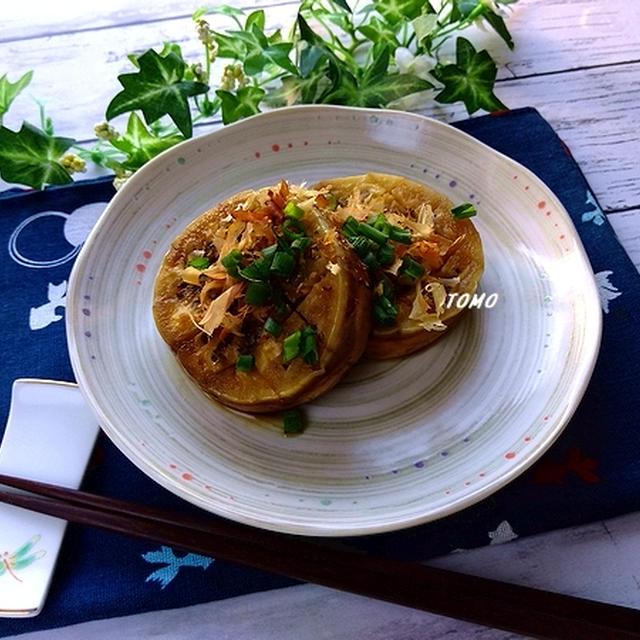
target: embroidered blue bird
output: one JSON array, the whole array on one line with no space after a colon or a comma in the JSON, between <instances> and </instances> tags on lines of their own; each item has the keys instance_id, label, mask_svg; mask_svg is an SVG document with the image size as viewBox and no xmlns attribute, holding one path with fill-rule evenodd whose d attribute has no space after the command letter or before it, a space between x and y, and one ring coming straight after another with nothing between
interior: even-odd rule
<instances>
[{"instance_id":1,"label":"embroidered blue bird","mask_svg":"<svg viewBox=\"0 0 640 640\"><path fill-rule=\"evenodd\" d=\"M161 588L164 589L178 574L181 567L199 567L205 570L211 565L213 559L208 557L192 553L190 553L182 557L177 557L171 548L163 545L159 551L152 551L142 554L142 558L149 563L166 565L150 574L146 579L146 582L153 581L157 581L161 583Z\"/></svg>"}]
</instances>

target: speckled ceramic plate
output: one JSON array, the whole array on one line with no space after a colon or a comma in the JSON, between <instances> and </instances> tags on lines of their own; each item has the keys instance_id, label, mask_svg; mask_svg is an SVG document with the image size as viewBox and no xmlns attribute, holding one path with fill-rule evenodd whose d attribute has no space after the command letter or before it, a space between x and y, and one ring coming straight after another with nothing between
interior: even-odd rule
<instances>
[{"instance_id":1,"label":"speckled ceramic plate","mask_svg":"<svg viewBox=\"0 0 640 640\"><path fill-rule=\"evenodd\" d=\"M173 148L137 172L112 201L76 260L67 301L68 342L78 383L104 430L129 459L164 487L187 500L222 516L268 529L322 536L372 533L396 529L435 519L477 502L512 480L544 452L563 429L579 402L592 371L600 340L600 304L590 266L568 215L552 192L526 169L446 124L402 112L310 106L279 110L248 119ZM360 363L336 388L307 407L309 425L302 436L285 438L278 420L253 417L224 408L205 397L181 369L155 329L151 308L154 278L167 247L188 222L216 202L240 190L288 180L299 183L371 170L403 175L441 190L455 202L474 201L479 213L475 221L484 243L487 264L480 290L493 305L471 309L449 335L424 352L399 361Z\"/></svg>"}]
</instances>

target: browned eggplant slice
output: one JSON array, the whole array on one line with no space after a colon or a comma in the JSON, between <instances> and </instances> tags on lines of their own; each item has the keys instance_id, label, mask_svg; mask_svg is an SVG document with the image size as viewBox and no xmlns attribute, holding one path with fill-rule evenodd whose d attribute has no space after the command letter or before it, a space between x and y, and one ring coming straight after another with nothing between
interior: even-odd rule
<instances>
[{"instance_id":1,"label":"browned eggplant slice","mask_svg":"<svg viewBox=\"0 0 640 640\"><path fill-rule=\"evenodd\" d=\"M446 334L447 330L465 310L450 302L456 299L448 294L474 294L484 269L484 256L480 236L470 219L455 219L451 212L453 203L443 195L426 186L399 176L377 173L370 174L336 178L316 183L313 188L328 193L337 200L330 215L337 228L341 229L348 217L364 223L381 213L386 224L403 229L410 234L410 243L388 241L393 250L393 260L387 265L374 264L371 270L372 283L379 300L391 302L397 311L393 318L383 313L378 314L366 350L366 355L375 359L402 357L421 349ZM408 261L415 266L413 271L404 268Z\"/></svg>"},{"instance_id":2,"label":"browned eggplant slice","mask_svg":"<svg viewBox=\"0 0 640 640\"><path fill-rule=\"evenodd\" d=\"M321 209L326 204L316 191L282 182L278 185L240 193L218 204L197 218L175 239L164 258L155 283L153 311L157 329L185 369L207 394L228 406L250 412L279 411L307 402L332 387L363 354L371 328L371 291L367 271ZM295 345L298 331L300 352L293 357L285 345Z\"/></svg>"}]
</instances>

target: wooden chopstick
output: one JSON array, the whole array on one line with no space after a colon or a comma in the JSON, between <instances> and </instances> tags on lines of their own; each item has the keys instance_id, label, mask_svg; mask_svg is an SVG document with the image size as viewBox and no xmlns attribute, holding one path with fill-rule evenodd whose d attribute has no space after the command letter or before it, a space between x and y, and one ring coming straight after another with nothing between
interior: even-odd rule
<instances>
[{"instance_id":1,"label":"wooden chopstick","mask_svg":"<svg viewBox=\"0 0 640 640\"><path fill-rule=\"evenodd\" d=\"M263 530L213 516L196 518L75 490L0 474L0 484L22 491L0 488L0 501L74 522L171 546L301 580L483 625L539 638L562 639L572 638L606 640L640 639L640 611L629 608L541 590L408 562L403 562L333 546L327 541Z\"/></svg>"}]
</instances>

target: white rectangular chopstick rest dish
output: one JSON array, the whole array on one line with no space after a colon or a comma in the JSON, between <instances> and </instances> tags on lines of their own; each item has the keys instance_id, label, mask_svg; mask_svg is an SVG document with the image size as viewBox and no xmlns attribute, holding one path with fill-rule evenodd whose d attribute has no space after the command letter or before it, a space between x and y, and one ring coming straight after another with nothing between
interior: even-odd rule
<instances>
[{"instance_id":1,"label":"white rectangular chopstick rest dish","mask_svg":"<svg viewBox=\"0 0 640 640\"><path fill-rule=\"evenodd\" d=\"M0 473L73 488L79 487L95 442L99 427L75 384L48 380L20 379L15 381L12 388L11 405L5 432L0 447ZM37 615L41 610L45 600L67 523L63 520L9 505L0 502L0 617L28 617Z\"/></svg>"}]
</instances>

